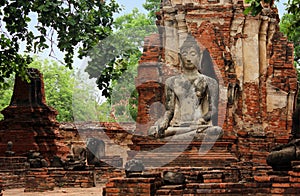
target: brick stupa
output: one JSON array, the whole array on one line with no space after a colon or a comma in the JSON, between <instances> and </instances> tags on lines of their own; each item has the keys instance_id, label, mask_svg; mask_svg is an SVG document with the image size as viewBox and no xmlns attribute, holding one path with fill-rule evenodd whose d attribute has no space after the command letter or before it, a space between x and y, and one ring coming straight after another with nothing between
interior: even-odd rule
<instances>
[{"instance_id":1,"label":"brick stupa","mask_svg":"<svg viewBox=\"0 0 300 196\"><path fill-rule=\"evenodd\" d=\"M29 68L28 72L30 83L17 76L15 82L13 95L11 99L10 105L1 112L4 116L4 120L0 122L0 155L4 155L6 150L8 141L13 141L13 150L16 156L26 155L31 150L40 152L46 159L50 160L55 155L61 156L68 152L67 148L62 146L59 141L62 139L59 134L59 124L56 120L57 111L51 107L49 107L46 103L44 88L43 76L37 69Z\"/></svg>"}]
</instances>

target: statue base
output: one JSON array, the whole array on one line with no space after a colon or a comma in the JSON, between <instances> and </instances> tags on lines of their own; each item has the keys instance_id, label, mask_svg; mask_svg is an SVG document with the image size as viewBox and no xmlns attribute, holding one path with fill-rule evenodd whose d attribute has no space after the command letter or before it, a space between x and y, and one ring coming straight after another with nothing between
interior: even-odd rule
<instances>
[{"instance_id":1,"label":"statue base","mask_svg":"<svg viewBox=\"0 0 300 196\"><path fill-rule=\"evenodd\" d=\"M194 140L190 141L186 140L174 140L168 141L165 139L154 139L149 137L135 136L133 138L133 144L129 146L132 151L128 151L128 159L137 159L143 161L144 166L149 168L158 167L222 167L229 166L233 163L238 162L238 159L232 150L235 138L222 138L215 142Z\"/></svg>"}]
</instances>

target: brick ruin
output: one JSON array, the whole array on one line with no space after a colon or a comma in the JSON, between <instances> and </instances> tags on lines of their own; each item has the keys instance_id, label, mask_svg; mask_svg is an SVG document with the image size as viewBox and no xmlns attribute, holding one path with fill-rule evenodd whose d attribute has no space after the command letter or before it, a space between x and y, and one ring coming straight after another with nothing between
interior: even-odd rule
<instances>
[{"instance_id":1,"label":"brick ruin","mask_svg":"<svg viewBox=\"0 0 300 196\"><path fill-rule=\"evenodd\" d=\"M279 143L287 143L291 135L292 113L296 105L295 100L298 92L297 79L297 73L293 65L293 46L279 30L278 24L279 20L277 9L267 4L258 16L245 16L243 12L245 6L243 1L229 1L225 0L201 1L190 0L182 1L164 1L158 16L157 24L161 27L160 34L152 35L145 39L144 52L138 68L137 88L139 92L139 103L137 123L137 131L144 136L150 125L156 121L156 117L151 117L149 113L152 104L156 102L164 102L163 91L163 81L171 75L178 73L179 60L176 49L187 32L189 32L194 36L201 47L207 50L212 59L213 73L209 77L215 77L219 82L220 88L219 92L218 123L223 129L225 133L223 140L234 139L233 151L240 160L256 165L265 165L265 158L271 148ZM209 66L208 62L203 66Z\"/></svg>"},{"instance_id":2,"label":"brick ruin","mask_svg":"<svg viewBox=\"0 0 300 196\"><path fill-rule=\"evenodd\" d=\"M170 171L179 171L187 175L188 183L184 185L172 186L162 186L162 180L155 176L147 177L148 173L137 178L121 178L111 179L105 189L107 195L127 193L157 195L208 194L212 195L219 194L294 194L299 193L297 162L292 163L295 171L285 172L274 172L266 163L266 156L275 145L287 143L291 139L292 114L296 105L296 97L298 93L297 74L293 64L293 46L279 30L279 20L277 9L270 5L264 4L264 8L258 16L245 16L243 12L247 5L242 1L213 0L209 1L189 0L169 0L162 1L161 10L157 13L159 33L148 36L145 40L144 51L139 64L136 84L139 95L139 102L136 135L132 138L133 144L129 147L135 151L151 151L165 145L166 142L152 140L145 137L150 126L157 120L157 116L161 115L161 108L155 106L157 102L164 103L164 81L171 76L180 73L180 62L178 56L178 50L187 33L191 33L195 38L200 46L211 59L204 62L201 72L219 81L218 125L224 129L224 136L214 144L212 148L203 157L196 154L203 145L210 145L199 142L193 142L175 159L169 162L155 172ZM157 153L134 154L136 158L142 159L146 166L152 166L174 153L176 148L184 143L176 142L168 142L169 150L161 154ZM139 188L134 185L142 183L143 187ZM197 179L197 175L202 176L201 180Z\"/></svg>"},{"instance_id":3,"label":"brick ruin","mask_svg":"<svg viewBox=\"0 0 300 196\"><path fill-rule=\"evenodd\" d=\"M19 187L26 187L26 191L37 191L50 190L62 183L66 186L90 187L97 183L107 183L103 191L104 195L194 195L205 194L209 195L224 194L284 194L295 195L300 192L300 172L297 166L300 165L298 161L293 162L293 170L276 172L266 164L266 157L274 146L287 143L291 137L292 115L296 104L295 100L298 92L297 73L293 65L293 46L279 30L278 24L279 20L277 9L267 4L258 16L245 16L243 12L246 6L243 1L213 0L163 0L161 10L157 13L159 33L145 37L144 51L139 63L136 84L139 95L138 117L134 136L132 132L134 125L109 123L58 124L55 120L56 111L46 106L42 82L31 83L37 89L34 100L25 97L34 91L23 92L31 87L21 85L15 92L10 106L3 111L6 120L0 122L0 182L4 181L4 186L13 187L12 182L5 181L10 174ZM218 112L218 125L224 129L224 136L215 143L189 142L170 142L167 151L151 152L167 143L146 137L148 128L153 124L161 113L161 109L154 107L157 102L164 103L164 81L169 77L180 72L180 64L177 53L181 41L188 32L192 34L211 60L203 64L211 68L200 70L218 80L220 86ZM90 167L85 171L77 172L51 168L29 169L23 156L9 157L1 157L5 153L7 141L13 141L16 155L21 155L29 150L40 150L46 157L65 154L70 149L62 148L74 144L85 145L85 140L89 137L101 138L105 143L107 158L116 155L123 157L123 163L132 158L143 160L147 170L143 173L127 178L123 169L110 167L106 165L99 167ZM167 171L180 172L186 177L186 183L178 185L165 185L162 179L162 174ZM204 145L211 149L204 155L199 155L198 150ZM168 157L173 155L177 158L167 161ZM70 180L77 177L78 181L74 182ZM16 175L23 176L17 180ZM20 141L27 141L20 145ZM180 148L185 148L182 152Z\"/></svg>"},{"instance_id":4,"label":"brick ruin","mask_svg":"<svg viewBox=\"0 0 300 196\"><path fill-rule=\"evenodd\" d=\"M163 102L163 82L168 77L177 72L176 67L179 63L177 52L174 48L178 48L180 37L187 32L191 32L201 46L208 50L213 62L214 75L219 81L221 86L219 104L219 122L227 136L252 137L276 137L276 141L284 141L290 137L292 118L292 113L295 107L295 100L297 92L297 74L293 64L293 46L279 30L278 24L279 20L276 8L266 8L257 17L243 15L244 5L243 1L190 1L166 1L158 15L157 24L164 27L161 34L151 35L145 39L144 52L138 68L137 88L139 92L139 112L137 124L147 126L137 130L144 131L157 119L149 117L149 109L151 104L157 101Z\"/></svg>"},{"instance_id":5,"label":"brick ruin","mask_svg":"<svg viewBox=\"0 0 300 196\"><path fill-rule=\"evenodd\" d=\"M7 149L7 144L10 140L13 144L13 151L15 151L17 156L23 156L31 150L38 151L49 160L51 159L53 155L58 155L63 156L70 150L65 147L61 141L63 140L59 133L59 124L56 120L57 111L53 108L49 107L46 103L44 88L43 77L41 73L36 69L31 68L28 70L30 83L17 76L15 80L14 92L11 99L10 105L0 112L4 115L4 120L0 122L0 154L4 154Z\"/></svg>"}]
</instances>

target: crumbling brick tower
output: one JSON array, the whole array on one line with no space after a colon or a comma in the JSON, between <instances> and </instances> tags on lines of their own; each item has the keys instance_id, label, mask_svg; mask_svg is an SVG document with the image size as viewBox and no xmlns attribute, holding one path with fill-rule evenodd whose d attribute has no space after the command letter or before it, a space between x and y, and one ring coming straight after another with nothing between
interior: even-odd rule
<instances>
[{"instance_id":1,"label":"crumbling brick tower","mask_svg":"<svg viewBox=\"0 0 300 196\"><path fill-rule=\"evenodd\" d=\"M0 112L4 115L4 120L0 122L0 156L5 154L7 141L11 141L13 144L12 152L13 150L17 156L24 156L31 150L40 152L48 161L55 155L62 156L67 154L70 150L61 142L62 138L59 133L59 124L56 120L57 111L51 107L49 107L46 103L43 78L41 73L37 69L29 68L28 70L30 83L25 80L17 76L15 80L14 91L13 95L11 99L10 105Z\"/></svg>"},{"instance_id":2,"label":"crumbling brick tower","mask_svg":"<svg viewBox=\"0 0 300 196\"><path fill-rule=\"evenodd\" d=\"M271 147L279 143L286 143L290 136L293 110L295 106L295 99L297 95L297 74L293 64L293 46L279 30L278 24L279 20L277 9L268 4L258 16L244 15L243 11L247 5L243 1L215 0L169 0L162 3L157 22L161 34L151 35L145 39L144 52L138 68L137 87L139 94L139 103L137 125L137 134L146 135L149 127L156 121L155 116L150 116L150 110L155 102L164 102L163 91L163 83L167 77L178 72L179 62L177 53L183 37L188 32L194 36L200 46L208 51L211 58L215 77L219 82L220 89L219 94L218 123L224 130L224 138L235 138L235 146L234 150L239 159L244 162L251 162L251 165L266 165L265 159Z\"/></svg>"}]
</instances>

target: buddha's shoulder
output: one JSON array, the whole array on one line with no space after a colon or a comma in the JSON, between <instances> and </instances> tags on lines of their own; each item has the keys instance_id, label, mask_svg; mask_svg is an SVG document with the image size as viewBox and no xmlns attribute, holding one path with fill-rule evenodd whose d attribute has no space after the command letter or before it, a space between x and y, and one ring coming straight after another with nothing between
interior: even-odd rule
<instances>
[{"instance_id":1,"label":"buddha's shoulder","mask_svg":"<svg viewBox=\"0 0 300 196\"><path fill-rule=\"evenodd\" d=\"M166 84L173 84L178 81L184 80L185 79L181 76L183 75L174 75L176 76L172 76L167 79L166 80Z\"/></svg>"}]
</instances>

